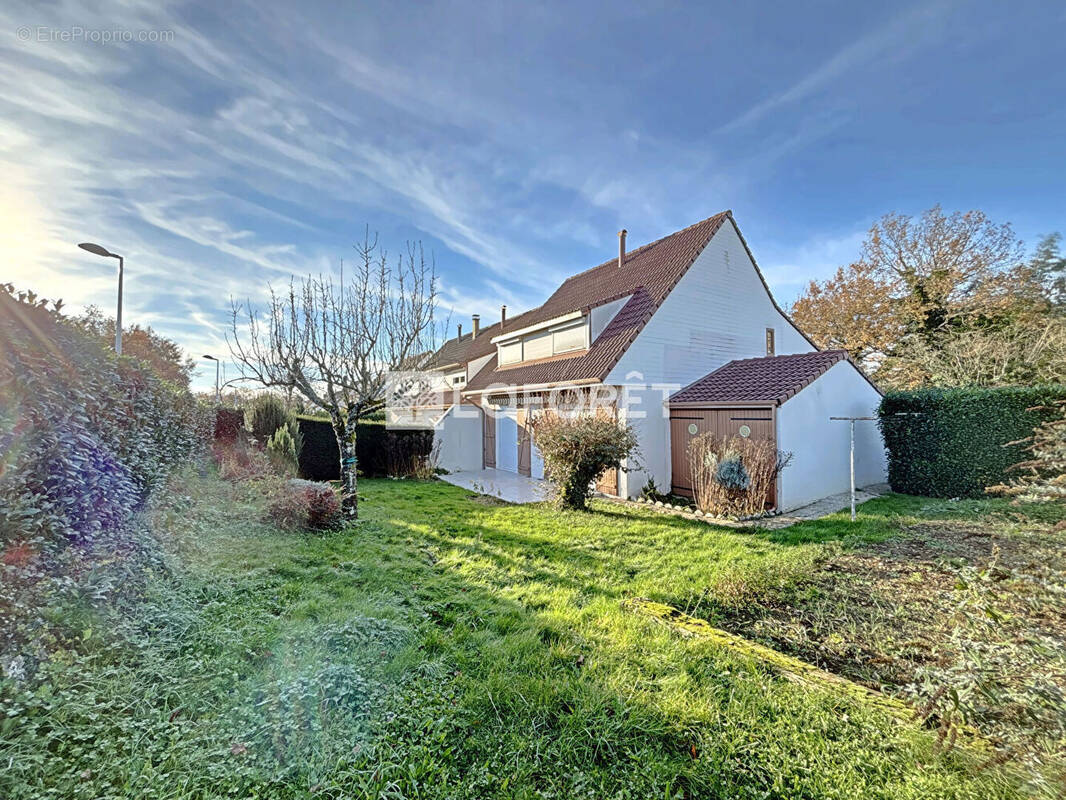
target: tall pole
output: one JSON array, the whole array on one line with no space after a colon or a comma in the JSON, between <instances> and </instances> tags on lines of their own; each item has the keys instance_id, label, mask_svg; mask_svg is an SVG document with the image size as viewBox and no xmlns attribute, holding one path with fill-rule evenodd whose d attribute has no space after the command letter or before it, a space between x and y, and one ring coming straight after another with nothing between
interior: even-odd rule
<instances>
[{"instance_id":1,"label":"tall pole","mask_svg":"<svg viewBox=\"0 0 1066 800\"><path fill-rule=\"evenodd\" d=\"M855 421L853 418L850 422L850 481L851 521L856 521L855 492Z\"/></svg>"},{"instance_id":2,"label":"tall pole","mask_svg":"<svg viewBox=\"0 0 1066 800\"><path fill-rule=\"evenodd\" d=\"M122 321L123 287L124 263L123 256L117 256L119 264L118 275L118 287L115 344L115 350L116 354L121 355L122 351Z\"/></svg>"},{"instance_id":3,"label":"tall pole","mask_svg":"<svg viewBox=\"0 0 1066 800\"><path fill-rule=\"evenodd\" d=\"M202 357L205 359L214 361L216 365L216 404L221 405L220 384L220 360L212 355L206 354Z\"/></svg>"},{"instance_id":4,"label":"tall pole","mask_svg":"<svg viewBox=\"0 0 1066 800\"><path fill-rule=\"evenodd\" d=\"M850 425L850 440L849 457L850 479L850 499L851 521L856 521L856 496L855 473L855 421L876 421L876 417L863 416L853 417L832 416L828 419L832 421L849 421Z\"/></svg>"}]
</instances>

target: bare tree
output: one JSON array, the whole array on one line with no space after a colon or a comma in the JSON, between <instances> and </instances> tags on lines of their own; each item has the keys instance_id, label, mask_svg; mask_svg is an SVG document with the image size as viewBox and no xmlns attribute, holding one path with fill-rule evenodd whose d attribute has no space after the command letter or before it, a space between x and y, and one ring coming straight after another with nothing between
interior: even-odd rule
<instances>
[{"instance_id":1,"label":"bare tree","mask_svg":"<svg viewBox=\"0 0 1066 800\"><path fill-rule=\"evenodd\" d=\"M433 324L438 284L432 258L428 264L421 243L408 243L407 250L390 266L387 253L367 231L363 242L355 247L358 255L354 275L324 276L290 280L287 292L277 292L271 286L268 308L261 314L250 304L233 303L230 351L243 377L267 386L294 391L328 414L339 446L343 513L352 520L358 516L356 434L358 420L382 406L386 376L391 370L416 368L418 357L432 350Z\"/></svg>"}]
</instances>

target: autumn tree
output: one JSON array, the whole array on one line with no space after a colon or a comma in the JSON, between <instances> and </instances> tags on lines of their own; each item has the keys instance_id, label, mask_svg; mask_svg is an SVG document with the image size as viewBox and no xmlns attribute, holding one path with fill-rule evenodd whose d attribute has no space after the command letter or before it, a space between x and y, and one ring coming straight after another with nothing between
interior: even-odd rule
<instances>
[{"instance_id":1,"label":"autumn tree","mask_svg":"<svg viewBox=\"0 0 1066 800\"><path fill-rule=\"evenodd\" d=\"M343 513L348 520L358 517L356 437L357 422L380 408L389 371L414 368L418 356L431 351L437 284L434 266L426 260L421 244L411 244L392 266L386 252L368 234L356 248L358 260L353 274L292 279L286 291L269 290L269 301L261 313L250 303L233 305L229 348L242 377L266 387L294 392L329 415L339 447Z\"/></svg>"},{"instance_id":2,"label":"autumn tree","mask_svg":"<svg viewBox=\"0 0 1066 800\"><path fill-rule=\"evenodd\" d=\"M1043 380L1053 376L1064 355L1065 331L1053 311L1061 265L1057 260L1057 237L1046 239L1030 261L1022 260L1022 246L1009 225L997 225L979 211L944 213L938 205L917 218L888 214L871 227L858 260L822 283L812 281L792 309L793 318L820 346L844 348L888 385L902 387L926 383L995 385Z\"/></svg>"},{"instance_id":3,"label":"autumn tree","mask_svg":"<svg viewBox=\"0 0 1066 800\"><path fill-rule=\"evenodd\" d=\"M197 363L187 356L177 343L157 333L151 327L136 325L123 327L122 342L123 356L136 358L146 364L156 376L187 389ZM82 331L110 347L115 339L115 319L107 316L95 305L89 305L81 315L71 319Z\"/></svg>"}]
</instances>

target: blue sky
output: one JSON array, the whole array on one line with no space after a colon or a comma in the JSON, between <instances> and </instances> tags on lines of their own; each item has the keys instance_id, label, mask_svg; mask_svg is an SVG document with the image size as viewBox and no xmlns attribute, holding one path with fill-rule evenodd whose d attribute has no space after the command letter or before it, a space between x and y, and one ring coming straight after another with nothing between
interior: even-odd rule
<instances>
[{"instance_id":1,"label":"blue sky","mask_svg":"<svg viewBox=\"0 0 1066 800\"><path fill-rule=\"evenodd\" d=\"M563 277L612 257L621 226L633 247L730 207L780 301L788 305L804 284L853 259L869 223L885 212L917 213L938 202L948 210L980 208L1033 244L1040 234L1066 229L1066 75L1061 54L1066 35L1066 6L1053 3L492 3L31 3L3 3L0 15L0 229L7 252L2 280L111 311L114 279L107 262L75 249L77 241L94 240L128 257L126 320L150 324L196 354L224 352L230 296L261 298L268 282L336 268L368 223L395 251L417 238L434 252L446 304L457 322L478 311L491 322L504 302L517 311L540 303ZM168 31L166 42L101 42L80 31ZM214 382L207 364L197 385Z\"/></svg>"}]
</instances>

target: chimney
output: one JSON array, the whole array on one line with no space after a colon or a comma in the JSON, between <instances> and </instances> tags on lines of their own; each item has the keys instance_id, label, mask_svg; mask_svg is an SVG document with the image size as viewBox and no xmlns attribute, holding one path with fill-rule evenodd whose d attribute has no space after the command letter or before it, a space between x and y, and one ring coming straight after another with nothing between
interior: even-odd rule
<instances>
[{"instance_id":1,"label":"chimney","mask_svg":"<svg viewBox=\"0 0 1066 800\"><path fill-rule=\"evenodd\" d=\"M502 304L501 309L501 322L500 324L501 330L503 329L506 321L507 306Z\"/></svg>"},{"instance_id":2,"label":"chimney","mask_svg":"<svg viewBox=\"0 0 1066 800\"><path fill-rule=\"evenodd\" d=\"M625 229L618 232L619 242L618 265L620 269L624 264L626 252L626 242L627 230Z\"/></svg>"},{"instance_id":3,"label":"chimney","mask_svg":"<svg viewBox=\"0 0 1066 800\"><path fill-rule=\"evenodd\" d=\"M459 339L463 338L462 337L462 325L460 322L457 326L458 336Z\"/></svg>"},{"instance_id":4,"label":"chimney","mask_svg":"<svg viewBox=\"0 0 1066 800\"><path fill-rule=\"evenodd\" d=\"M476 338L479 332L480 324L480 314L472 314L472 338Z\"/></svg>"}]
</instances>

